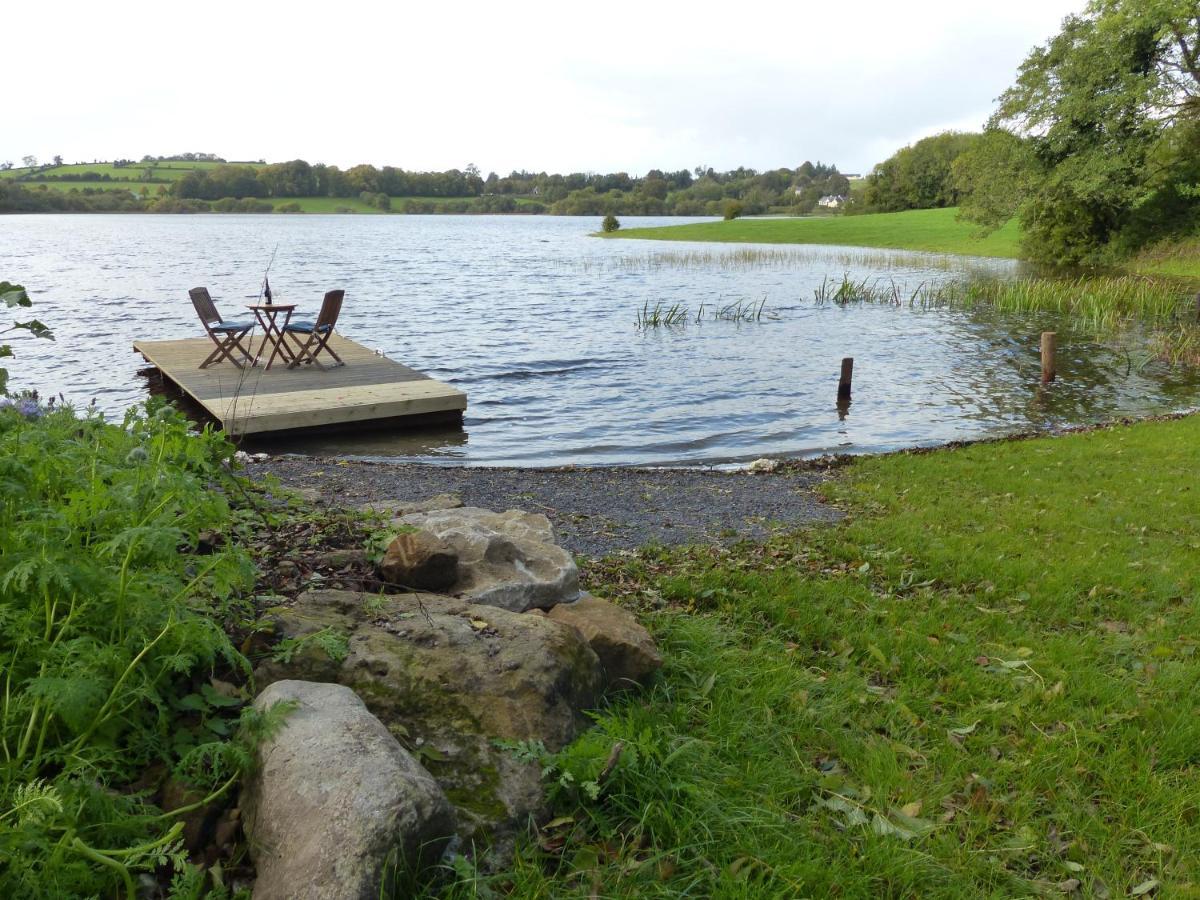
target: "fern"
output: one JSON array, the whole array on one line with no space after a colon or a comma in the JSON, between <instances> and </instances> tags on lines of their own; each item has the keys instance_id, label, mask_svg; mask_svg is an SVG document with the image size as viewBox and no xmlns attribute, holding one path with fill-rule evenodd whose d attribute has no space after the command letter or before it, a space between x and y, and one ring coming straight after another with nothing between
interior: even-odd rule
<instances>
[{"instance_id":1,"label":"fern","mask_svg":"<svg viewBox=\"0 0 1200 900\"><path fill-rule=\"evenodd\" d=\"M63 813L63 803L57 790L42 779L36 779L25 784L17 786L12 795L11 806L6 812L0 815L0 822L14 818L16 827L23 827L31 825L42 825Z\"/></svg>"},{"instance_id":2,"label":"fern","mask_svg":"<svg viewBox=\"0 0 1200 900\"><path fill-rule=\"evenodd\" d=\"M260 722L198 689L208 704L200 716L178 703L219 664L247 674L249 667L219 623L231 596L252 586L252 566L244 551L232 546L202 558L186 553L200 531L224 528L231 515L227 498L211 486L222 479L233 448L219 435L191 433L189 423L171 409L150 403L118 426L59 407L29 418L12 409L0 409L0 861L0 897L112 896L132 891L134 871L184 870L178 824L151 806L143 795L122 788L152 761L188 768L212 782L220 774L227 783L249 764Z\"/></svg>"}]
</instances>

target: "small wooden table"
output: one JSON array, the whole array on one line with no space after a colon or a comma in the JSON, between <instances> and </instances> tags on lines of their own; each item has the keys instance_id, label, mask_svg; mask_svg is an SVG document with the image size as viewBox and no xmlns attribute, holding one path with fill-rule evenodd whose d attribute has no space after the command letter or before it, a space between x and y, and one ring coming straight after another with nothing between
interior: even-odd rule
<instances>
[{"instance_id":1,"label":"small wooden table","mask_svg":"<svg viewBox=\"0 0 1200 900\"><path fill-rule=\"evenodd\" d=\"M277 356L290 365L295 359L295 354L287 344L284 336L284 332L296 307L294 304L258 304L248 306L263 329L264 334L260 352L270 344L272 349L264 369L268 371ZM277 320L280 314L285 315L281 326Z\"/></svg>"}]
</instances>

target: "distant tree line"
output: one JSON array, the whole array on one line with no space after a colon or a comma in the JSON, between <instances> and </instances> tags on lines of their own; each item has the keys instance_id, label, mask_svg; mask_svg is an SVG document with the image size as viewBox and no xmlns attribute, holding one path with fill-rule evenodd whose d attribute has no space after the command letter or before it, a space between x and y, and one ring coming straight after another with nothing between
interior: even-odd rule
<instances>
[{"instance_id":1,"label":"distant tree line","mask_svg":"<svg viewBox=\"0 0 1200 900\"><path fill-rule=\"evenodd\" d=\"M162 156L144 155L141 160L142 163L181 162L206 162L223 163L227 161L218 155L210 153L183 153L170 156Z\"/></svg>"},{"instance_id":2,"label":"distant tree line","mask_svg":"<svg viewBox=\"0 0 1200 900\"><path fill-rule=\"evenodd\" d=\"M266 165L226 164L190 170L173 180L155 174L154 163L172 158L144 158L140 182L158 183L156 198L142 197L123 191L72 190L66 193L36 189L0 197L0 209L7 211L90 209L100 211L143 208L147 211L263 211L267 200L321 197L355 199L375 209L405 213L509 213L575 215L713 215L730 217L765 213L802 214L812 212L821 196L848 194L850 181L831 164L805 162L798 167L760 171L744 167L722 172L706 166L669 172L654 169L639 178L623 172L554 174L515 171L503 177L491 172L485 179L474 166L440 172L418 172L387 166L358 165L348 169L296 160ZM15 181L115 181L122 176L86 171L18 177ZM208 154L186 154L177 161L217 161ZM121 199L96 199L96 193L122 193Z\"/></svg>"},{"instance_id":3,"label":"distant tree line","mask_svg":"<svg viewBox=\"0 0 1200 900\"><path fill-rule=\"evenodd\" d=\"M475 170L462 171L455 169L444 172L411 172L388 166L359 165L344 171L335 166L320 164L312 165L302 159L258 167L233 165L223 165L205 170L193 170L172 183L172 195L180 198L213 200L226 197L243 198L265 198L320 197L353 198L363 194L395 196L438 197L474 197L483 194L483 180Z\"/></svg>"},{"instance_id":4,"label":"distant tree line","mask_svg":"<svg viewBox=\"0 0 1200 900\"><path fill-rule=\"evenodd\" d=\"M767 212L810 213L823 195L848 193L850 182L831 165L807 162L794 169L783 168L761 172L746 167L720 173L707 166L667 173L656 169L639 178L622 172L557 174L514 172L503 178L491 172L485 180L474 167L437 172L415 172L387 166L359 165L344 171L336 167L296 160L258 167L231 165L192 171L172 183L171 195L181 199L329 197L363 199L367 204L386 208L378 198L414 198L397 210L422 212L420 198L476 198L469 211L504 212L525 211L572 215L724 215L731 200L740 202L746 215Z\"/></svg>"}]
</instances>

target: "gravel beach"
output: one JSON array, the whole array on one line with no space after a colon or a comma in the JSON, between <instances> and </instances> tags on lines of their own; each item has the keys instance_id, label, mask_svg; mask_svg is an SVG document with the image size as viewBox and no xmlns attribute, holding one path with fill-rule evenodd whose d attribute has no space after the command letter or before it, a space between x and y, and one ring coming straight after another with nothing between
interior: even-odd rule
<instances>
[{"instance_id":1,"label":"gravel beach","mask_svg":"<svg viewBox=\"0 0 1200 900\"><path fill-rule=\"evenodd\" d=\"M356 506L374 502L424 500L442 493L458 494L464 505L500 510L515 508L546 514L555 526L563 546L577 555L596 557L653 543L671 545L763 537L771 525L798 525L836 520L840 513L821 502L814 487L827 476L816 472L749 473L682 469L594 468L536 469L448 467L349 461L331 457L277 456L248 466L251 476L274 475L288 487L340 506Z\"/></svg>"}]
</instances>

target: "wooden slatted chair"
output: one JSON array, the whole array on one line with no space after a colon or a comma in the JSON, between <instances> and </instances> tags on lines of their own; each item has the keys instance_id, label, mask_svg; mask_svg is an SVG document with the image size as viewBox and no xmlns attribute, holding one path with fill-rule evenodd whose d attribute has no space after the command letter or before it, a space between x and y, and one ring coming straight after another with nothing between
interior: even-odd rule
<instances>
[{"instance_id":1,"label":"wooden slatted chair","mask_svg":"<svg viewBox=\"0 0 1200 900\"><path fill-rule=\"evenodd\" d=\"M325 368L316 357L324 350L335 360L335 366L346 365L328 343L340 314L345 292L339 289L330 291L325 294L319 313L315 322L301 320L289 322L284 331L291 339L295 345L295 358L289 365L289 369L304 364L314 363L321 368ZM307 335L307 340L302 339L302 335Z\"/></svg>"},{"instance_id":2,"label":"wooden slatted chair","mask_svg":"<svg viewBox=\"0 0 1200 900\"><path fill-rule=\"evenodd\" d=\"M206 332L217 348L199 365L202 369L227 359L239 368L244 368L244 362L233 355L234 350L241 354L243 360L253 365L253 356L242 342L255 326L254 322L236 322L222 320L206 287L195 287L188 292L193 304Z\"/></svg>"}]
</instances>

